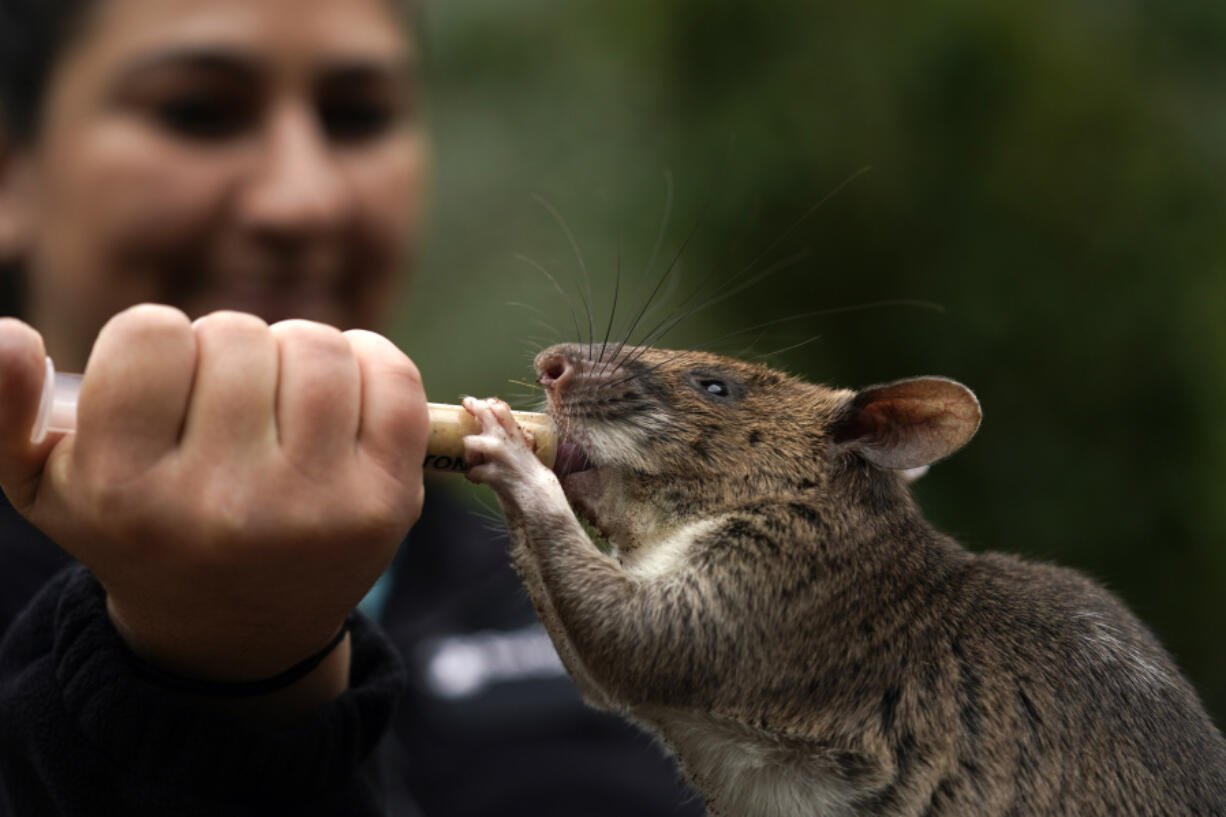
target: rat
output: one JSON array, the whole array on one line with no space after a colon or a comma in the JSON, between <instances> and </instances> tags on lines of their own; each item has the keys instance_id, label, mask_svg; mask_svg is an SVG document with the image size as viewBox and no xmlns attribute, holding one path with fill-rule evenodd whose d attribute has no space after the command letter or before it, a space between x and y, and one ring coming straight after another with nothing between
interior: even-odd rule
<instances>
[{"instance_id":1,"label":"rat","mask_svg":"<svg viewBox=\"0 0 1226 817\"><path fill-rule=\"evenodd\" d=\"M483 431L466 438L470 480L493 487L507 520L511 558L565 665L589 703L632 720L662 738L712 814L724 817L1159 815L1226 815L1226 745L1193 690L1153 635L1113 595L1074 571L1000 554L972 553L926 521L910 494L907 477L964 446L980 425L981 407L969 388L943 377L913 378L853 391L812 384L768 367L703 352L572 344L544 349L534 361L561 442L553 471L532 457L533 437L520 429L502 401L465 399ZM611 553L596 547L579 520L580 515L609 540Z\"/></svg>"}]
</instances>

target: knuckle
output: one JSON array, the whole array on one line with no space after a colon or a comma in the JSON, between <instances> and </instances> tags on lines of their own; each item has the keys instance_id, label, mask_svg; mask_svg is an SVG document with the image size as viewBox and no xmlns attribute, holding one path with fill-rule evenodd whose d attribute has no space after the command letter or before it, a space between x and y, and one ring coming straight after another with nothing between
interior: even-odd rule
<instances>
[{"instance_id":1,"label":"knuckle","mask_svg":"<svg viewBox=\"0 0 1226 817\"><path fill-rule=\"evenodd\" d=\"M378 376L396 380L402 384L418 390L421 386L421 375L414 362L389 340L377 333L366 330L350 330L342 333L365 364L376 368Z\"/></svg>"},{"instance_id":2,"label":"knuckle","mask_svg":"<svg viewBox=\"0 0 1226 817\"><path fill-rule=\"evenodd\" d=\"M202 337L215 335L236 336L261 336L269 331L268 325L258 316L230 310L223 310L210 313L197 319L192 325L197 335Z\"/></svg>"},{"instance_id":3,"label":"knuckle","mask_svg":"<svg viewBox=\"0 0 1226 817\"><path fill-rule=\"evenodd\" d=\"M422 391L423 387L421 375L415 364L406 356L401 355L387 358L378 365L377 376L388 379L398 391L413 393Z\"/></svg>"},{"instance_id":4,"label":"knuckle","mask_svg":"<svg viewBox=\"0 0 1226 817\"><path fill-rule=\"evenodd\" d=\"M186 338L190 331L190 322L185 313L174 307L155 304L138 304L116 314L105 324L99 335L99 341L148 344L159 345L172 338Z\"/></svg>"},{"instance_id":5,"label":"knuckle","mask_svg":"<svg viewBox=\"0 0 1226 817\"><path fill-rule=\"evenodd\" d=\"M115 315L111 320L121 322L133 320L151 323L159 323L176 326L190 324L189 320L183 311L173 306L153 303L141 303L126 308Z\"/></svg>"},{"instance_id":6,"label":"knuckle","mask_svg":"<svg viewBox=\"0 0 1226 817\"><path fill-rule=\"evenodd\" d=\"M352 357L352 352L342 333L333 327L320 323L302 319L290 319L273 324L269 329L283 347L288 346L302 347L313 353L322 353Z\"/></svg>"}]
</instances>

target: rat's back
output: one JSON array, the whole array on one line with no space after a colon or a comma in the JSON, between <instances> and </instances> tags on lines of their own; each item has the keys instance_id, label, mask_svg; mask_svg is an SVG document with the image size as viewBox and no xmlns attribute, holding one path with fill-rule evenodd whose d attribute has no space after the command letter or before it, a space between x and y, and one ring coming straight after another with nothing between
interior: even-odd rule
<instances>
[{"instance_id":1,"label":"rat's back","mask_svg":"<svg viewBox=\"0 0 1226 817\"><path fill-rule=\"evenodd\" d=\"M1109 593L1073 571L989 553L973 557L950 577L950 590L924 630L928 638L937 633L934 665L899 666L898 684L889 690L890 723L885 735L895 758L892 778L849 813L868 815L922 814L931 817L1135 815L1226 815L1226 746L1191 687L1150 632Z\"/></svg>"}]
</instances>

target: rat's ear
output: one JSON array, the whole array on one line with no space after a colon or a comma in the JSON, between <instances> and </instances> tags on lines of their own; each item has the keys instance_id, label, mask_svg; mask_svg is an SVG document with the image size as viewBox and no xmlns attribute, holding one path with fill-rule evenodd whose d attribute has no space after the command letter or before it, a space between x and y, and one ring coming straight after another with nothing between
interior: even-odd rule
<instances>
[{"instance_id":1,"label":"rat's ear","mask_svg":"<svg viewBox=\"0 0 1226 817\"><path fill-rule=\"evenodd\" d=\"M843 449L852 450L881 467L895 470L916 469L928 465L953 453L971 438L980 424L981 412L978 400L968 388L952 380L934 377L921 377L867 388L859 392L850 403L847 415L832 429L833 442Z\"/></svg>"}]
</instances>

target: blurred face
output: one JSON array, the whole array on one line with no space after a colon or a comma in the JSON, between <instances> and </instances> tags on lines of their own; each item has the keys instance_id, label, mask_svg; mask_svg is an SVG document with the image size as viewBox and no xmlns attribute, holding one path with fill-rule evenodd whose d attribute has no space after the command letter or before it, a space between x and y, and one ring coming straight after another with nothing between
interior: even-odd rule
<instances>
[{"instance_id":1,"label":"blurred face","mask_svg":"<svg viewBox=\"0 0 1226 817\"><path fill-rule=\"evenodd\" d=\"M65 54L52 80L41 128L33 144L19 147L7 170L10 233L19 232L29 284L29 318L43 333L61 370L81 365L98 329L113 312L142 300L174 304L194 317L223 307L253 312L269 321L302 316L344 328L378 326L385 318L415 234L424 158L423 140L414 118L414 53L389 0L99 0L85 28Z\"/></svg>"}]
</instances>

